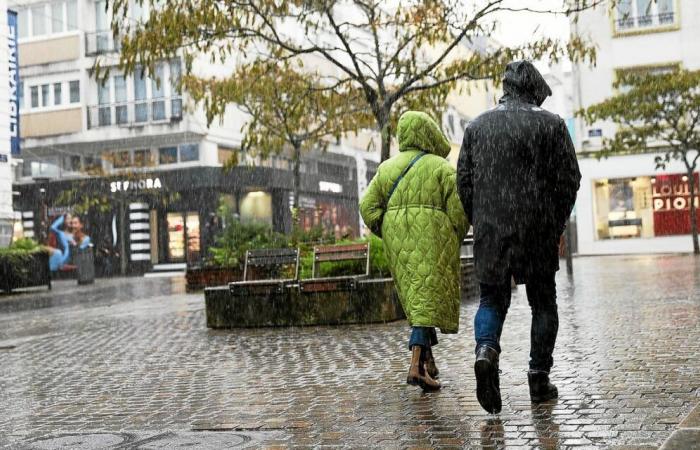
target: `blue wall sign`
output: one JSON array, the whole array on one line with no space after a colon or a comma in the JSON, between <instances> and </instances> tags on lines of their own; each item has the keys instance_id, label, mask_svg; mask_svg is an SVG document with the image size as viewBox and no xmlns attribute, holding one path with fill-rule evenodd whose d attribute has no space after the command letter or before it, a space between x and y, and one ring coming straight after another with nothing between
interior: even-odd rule
<instances>
[{"instance_id":1,"label":"blue wall sign","mask_svg":"<svg viewBox=\"0 0 700 450\"><path fill-rule=\"evenodd\" d=\"M20 129L19 98L18 94L19 82L18 44L17 43L18 36L17 23L17 13L8 9L7 14L8 19L9 75L10 119L10 133L11 139L10 146L12 155L20 155Z\"/></svg>"}]
</instances>

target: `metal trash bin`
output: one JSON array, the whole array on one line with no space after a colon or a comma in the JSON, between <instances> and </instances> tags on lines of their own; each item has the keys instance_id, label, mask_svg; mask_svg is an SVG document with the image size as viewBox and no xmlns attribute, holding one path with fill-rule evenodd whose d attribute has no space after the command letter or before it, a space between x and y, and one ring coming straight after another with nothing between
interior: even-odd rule
<instances>
[{"instance_id":1,"label":"metal trash bin","mask_svg":"<svg viewBox=\"0 0 700 450\"><path fill-rule=\"evenodd\" d=\"M74 256L74 262L77 267L77 280L80 285L93 283L95 278L94 249L93 244L84 249L77 250Z\"/></svg>"}]
</instances>

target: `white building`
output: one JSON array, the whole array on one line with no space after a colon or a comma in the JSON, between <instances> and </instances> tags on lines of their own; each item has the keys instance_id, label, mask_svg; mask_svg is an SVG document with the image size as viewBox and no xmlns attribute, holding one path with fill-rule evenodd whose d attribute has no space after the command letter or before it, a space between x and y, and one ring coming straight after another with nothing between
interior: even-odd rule
<instances>
[{"instance_id":1,"label":"white building","mask_svg":"<svg viewBox=\"0 0 700 450\"><path fill-rule=\"evenodd\" d=\"M247 118L235 107L231 107L221 123L217 120L208 128L202 108L191 108L187 96L176 91L173 81L180 76L182 62L177 58L163 62L156 68L160 83L145 76L121 74L116 68L119 53L111 34L104 0L16 0L13 7L19 12L20 96L22 157L16 166L14 208L23 217L24 233L47 241L50 220L73 207L64 197L72 191L90 190L93 194L104 195L113 206L110 211L86 218L88 232L99 245L113 246L128 257L129 270L143 271L158 263L181 263L199 260L216 231L211 224L220 201L224 201L243 218L269 222L277 231L290 231L291 160L283 156L254 162L256 167L237 167L226 173L220 167L239 149L242 138L241 126ZM341 144L327 153L310 155L302 164L301 204L303 225L333 224L340 232L347 227L354 234L359 233L358 194L376 169L379 154ZM105 83L97 82L92 70L98 58L102 66L112 68ZM214 75L221 67L204 64L197 66L207 75ZM148 16L148 6L135 8L133 20Z\"/></svg>"},{"instance_id":2,"label":"white building","mask_svg":"<svg viewBox=\"0 0 700 450\"><path fill-rule=\"evenodd\" d=\"M662 171L655 170L654 156L660 149L650 148L648 154L620 156L599 160L594 155L600 150L602 137L612 137L617 126L611 123L597 123L589 126L579 119L576 132L577 149L580 153L579 161L583 177L576 207L576 219L578 234L578 250L580 254L692 252L692 242L689 235L689 207L685 169L682 163L675 162ZM695 70L700 69L700 3L696 0L621 0L615 10L601 6L582 14L578 23L572 23L572 31L595 42L598 48L596 67L577 65L574 71L574 96L577 107L588 107L616 94L613 84L617 75L628 70L668 70L678 67Z\"/></svg>"}]
</instances>

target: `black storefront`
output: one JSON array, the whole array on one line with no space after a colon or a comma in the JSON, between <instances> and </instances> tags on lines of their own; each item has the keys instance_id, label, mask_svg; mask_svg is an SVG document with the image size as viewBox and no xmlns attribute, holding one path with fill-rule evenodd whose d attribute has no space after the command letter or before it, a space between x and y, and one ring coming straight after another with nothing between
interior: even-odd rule
<instances>
[{"instance_id":1,"label":"black storefront","mask_svg":"<svg viewBox=\"0 0 700 450\"><path fill-rule=\"evenodd\" d=\"M69 211L86 211L82 216L85 229L94 242L98 273L106 275L146 273L154 267L169 264L195 264L204 258L222 224L216 213L223 201L243 219L267 222L277 231L288 233L292 227L291 205L292 177L289 171L264 167L236 167L229 171L216 167L195 167L82 179L42 180L14 185L13 209L22 213L26 231L40 241L51 245L50 225L55 218ZM303 208L302 225L309 226L319 224L344 233L358 234L357 184L353 176L333 176L302 173L300 203Z\"/></svg>"}]
</instances>

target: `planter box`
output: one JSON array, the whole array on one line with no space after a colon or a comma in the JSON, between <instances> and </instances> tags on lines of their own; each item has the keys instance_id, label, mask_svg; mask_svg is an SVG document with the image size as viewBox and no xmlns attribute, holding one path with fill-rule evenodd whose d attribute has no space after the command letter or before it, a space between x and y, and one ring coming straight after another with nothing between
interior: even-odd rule
<instances>
[{"instance_id":1,"label":"planter box","mask_svg":"<svg viewBox=\"0 0 700 450\"><path fill-rule=\"evenodd\" d=\"M394 288L392 279L372 279L359 281L357 291L334 291L307 293L300 291L297 286L286 289L282 292L261 296L234 297L227 285L205 289L207 327L214 328L278 327L295 326L356 324L382 323L406 319Z\"/></svg>"},{"instance_id":2,"label":"planter box","mask_svg":"<svg viewBox=\"0 0 700 450\"><path fill-rule=\"evenodd\" d=\"M207 287L227 285L231 282L242 280L242 270L235 268L205 267L188 267L186 273L186 289L189 291L201 290Z\"/></svg>"},{"instance_id":3,"label":"planter box","mask_svg":"<svg viewBox=\"0 0 700 450\"><path fill-rule=\"evenodd\" d=\"M0 256L0 288L9 293L15 289L29 287L41 286L45 285L51 290L51 275L49 269L49 253L41 251L28 255L21 267L17 267L7 258Z\"/></svg>"}]
</instances>

